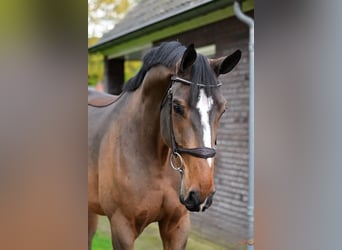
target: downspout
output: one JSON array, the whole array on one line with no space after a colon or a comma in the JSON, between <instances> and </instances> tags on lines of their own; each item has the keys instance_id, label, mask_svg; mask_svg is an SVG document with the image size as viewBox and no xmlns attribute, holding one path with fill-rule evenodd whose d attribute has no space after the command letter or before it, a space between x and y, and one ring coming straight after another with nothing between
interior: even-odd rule
<instances>
[{"instance_id":1,"label":"downspout","mask_svg":"<svg viewBox=\"0 0 342 250\"><path fill-rule=\"evenodd\" d=\"M249 176L248 209L248 214L249 222L248 233L247 250L254 250L254 20L242 12L238 1L234 1L234 11L238 19L245 23L249 26L249 51L250 67L249 74L250 84L249 107Z\"/></svg>"}]
</instances>

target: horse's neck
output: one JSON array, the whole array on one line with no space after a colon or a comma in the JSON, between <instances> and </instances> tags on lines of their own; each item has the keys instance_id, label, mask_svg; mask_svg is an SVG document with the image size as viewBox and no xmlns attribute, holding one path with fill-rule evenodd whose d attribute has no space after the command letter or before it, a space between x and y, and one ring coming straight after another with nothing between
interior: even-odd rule
<instances>
[{"instance_id":1,"label":"horse's neck","mask_svg":"<svg viewBox=\"0 0 342 250\"><path fill-rule=\"evenodd\" d=\"M167 155L168 148L161 138L160 125L160 108L161 102L169 87L170 70L162 66L158 66L151 69L145 76L142 86L136 90L136 94L135 98L138 98L137 106L135 117L136 117L141 135L138 139L141 146L146 148L149 152L156 159L164 160Z\"/></svg>"}]
</instances>

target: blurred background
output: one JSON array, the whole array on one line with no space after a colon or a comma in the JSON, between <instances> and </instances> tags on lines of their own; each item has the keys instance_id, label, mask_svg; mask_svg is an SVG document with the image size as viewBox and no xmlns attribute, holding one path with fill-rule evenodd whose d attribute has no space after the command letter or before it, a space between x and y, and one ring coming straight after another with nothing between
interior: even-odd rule
<instances>
[{"instance_id":1,"label":"blurred background","mask_svg":"<svg viewBox=\"0 0 342 250\"><path fill-rule=\"evenodd\" d=\"M98 43L102 36L112 30L116 24L120 22L125 16L129 10L133 8L140 0L88 0L88 46L90 47ZM96 87L101 90L103 89L104 79L104 57L106 56L99 51L95 53L88 54L88 85L91 86ZM132 77L137 71L141 65L140 57L133 60L126 60L124 67L124 81L126 81Z\"/></svg>"}]
</instances>

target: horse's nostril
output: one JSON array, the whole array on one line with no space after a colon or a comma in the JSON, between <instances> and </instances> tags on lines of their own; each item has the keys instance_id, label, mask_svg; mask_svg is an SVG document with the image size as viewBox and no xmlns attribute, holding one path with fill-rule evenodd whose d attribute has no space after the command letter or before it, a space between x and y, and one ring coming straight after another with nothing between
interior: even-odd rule
<instances>
[{"instance_id":1,"label":"horse's nostril","mask_svg":"<svg viewBox=\"0 0 342 250\"><path fill-rule=\"evenodd\" d=\"M188 195L184 203L188 210L193 211L199 211L200 200L199 193L199 192L192 190L190 191L189 191Z\"/></svg>"},{"instance_id":2,"label":"horse's nostril","mask_svg":"<svg viewBox=\"0 0 342 250\"><path fill-rule=\"evenodd\" d=\"M194 191L190 191L188 195L188 200L192 202L196 205L197 204L199 200L199 196L198 192Z\"/></svg>"},{"instance_id":3,"label":"horse's nostril","mask_svg":"<svg viewBox=\"0 0 342 250\"><path fill-rule=\"evenodd\" d=\"M196 196L195 191L190 191L188 196L191 201L195 196Z\"/></svg>"}]
</instances>

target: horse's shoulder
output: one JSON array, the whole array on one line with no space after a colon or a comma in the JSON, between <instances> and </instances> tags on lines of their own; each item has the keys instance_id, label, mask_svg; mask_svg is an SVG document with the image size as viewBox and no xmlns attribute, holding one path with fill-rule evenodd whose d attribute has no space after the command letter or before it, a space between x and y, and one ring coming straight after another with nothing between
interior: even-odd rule
<instances>
[{"instance_id":1,"label":"horse's shoulder","mask_svg":"<svg viewBox=\"0 0 342 250\"><path fill-rule=\"evenodd\" d=\"M92 89L88 89L88 105L95 107L105 107L110 105L115 102L118 98L120 96L116 95L112 95L107 93L97 91Z\"/></svg>"}]
</instances>

